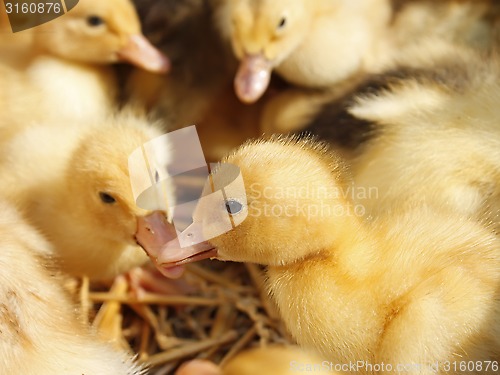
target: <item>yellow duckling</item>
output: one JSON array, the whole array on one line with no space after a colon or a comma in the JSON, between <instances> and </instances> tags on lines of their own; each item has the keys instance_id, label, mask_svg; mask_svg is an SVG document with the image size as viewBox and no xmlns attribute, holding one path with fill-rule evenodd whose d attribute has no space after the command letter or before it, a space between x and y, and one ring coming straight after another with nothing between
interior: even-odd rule
<instances>
[{"instance_id":1,"label":"yellow duckling","mask_svg":"<svg viewBox=\"0 0 500 375\"><path fill-rule=\"evenodd\" d=\"M42 236L29 226L15 209L6 203L0 202L0 241L2 249L0 256L0 373L7 375L51 375L55 374L68 375L78 374L127 375L139 375L145 372L140 366L135 364L132 355L117 350L111 345L103 341L97 334L78 320L74 304L61 286L62 280L56 275L51 265L52 249Z\"/></svg>"},{"instance_id":2,"label":"yellow duckling","mask_svg":"<svg viewBox=\"0 0 500 375\"><path fill-rule=\"evenodd\" d=\"M50 115L57 117L67 114L71 118L107 114L115 104L116 86L114 74L108 64L126 61L153 72L165 72L169 66L169 61L164 55L151 45L141 33L141 26L133 5L129 0L81 0L73 9L56 19L34 28L13 34L2 33L7 41L11 40L16 46L18 40L22 41L22 46L1 54L0 61L7 65L10 71L14 70L29 80L30 85L26 87L23 81L17 83L26 92L37 91L39 101L34 103L25 101L23 97L8 95L9 101L5 104L0 102L4 112L16 101L23 101L26 111L33 113L33 109L45 119ZM16 82L2 79L2 86L11 89ZM9 71L4 66L2 76L8 75Z\"/></svg>"},{"instance_id":3,"label":"yellow duckling","mask_svg":"<svg viewBox=\"0 0 500 375\"><path fill-rule=\"evenodd\" d=\"M149 123L142 117L124 113L92 125L44 124L29 127L15 136L2 147L0 154L0 167L2 195L12 201L18 203L27 220L43 234L54 245L56 258L64 271L77 276L86 275L94 279L111 278L147 261L147 257L136 243L135 236L138 218L148 212L139 208L134 200L128 170L128 159L130 154L148 140L158 137L162 132L158 127Z\"/></svg>"},{"instance_id":4,"label":"yellow duckling","mask_svg":"<svg viewBox=\"0 0 500 375\"><path fill-rule=\"evenodd\" d=\"M381 33L385 32L390 16L390 6L388 0L338 1L321 0L313 1L304 1L269 0L255 1L251 0L235 1L227 0L221 5L218 17L221 31L230 41L236 56L241 62L235 81L236 93L242 101L251 103L257 100L265 91L269 83L271 71L275 70L278 74L293 84L306 87L321 88L327 87L349 78L362 69L377 51Z\"/></svg>"},{"instance_id":5,"label":"yellow duckling","mask_svg":"<svg viewBox=\"0 0 500 375\"><path fill-rule=\"evenodd\" d=\"M446 205L452 210L491 221L500 229L500 128L497 123L500 113L496 99L500 93L500 61L497 56L484 56L463 51L450 55L450 59L429 69L420 71L415 78L405 79L394 83L391 90L374 98L360 98L359 103L349 110L360 118L374 123L376 135L361 147L359 156L354 162L353 169L357 185L370 186L378 188L378 196L359 200L373 212L387 209L392 200L436 201ZM419 84L415 84L415 79L419 79Z\"/></svg>"},{"instance_id":6,"label":"yellow duckling","mask_svg":"<svg viewBox=\"0 0 500 375\"><path fill-rule=\"evenodd\" d=\"M430 2L426 0L391 0L395 15L392 27L397 33L392 34L399 45L423 37L436 37L456 43L469 45L481 49L488 49L496 42L498 21L500 16L500 4L494 0L443 0Z\"/></svg>"},{"instance_id":7,"label":"yellow duckling","mask_svg":"<svg viewBox=\"0 0 500 375\"><path fill-rule=\"evenodd\" d=\"M195 360L187 363L180 368L176 375L252 375L257 374L290 375L302 372L323 371L332 374L339 374L330 365L329 361L323 361L315 355L306 352L297 347L286 347L276 346L274 347L258 348L247 350L239 354L220 367L208 361L202 360Z\"/></svg>"},{"instance_id":8,"label":"yellow duckling","mask_svg":"<svg viewBox=\"0 0 500 375\"><path fill-rule=\"evenodd\" d=\"M223 160L239 167L246 189L234 189L226 184L235 177L224 172L233 169L220 167L213 172L210 184L215 192L223 188L223 201L212 199L200 201L193 217L194 223L183 232L177 241L205 237L215 249L219 260L258 263L268 266L267 285L291 334L302 347L318 351L320 355L338 365L356 364L355 372L369 374L407 371L416 374L432 374L461 373L450 369L461 361L498 361L500 357L500 305L498 297L500 282L500 239L484 226L460 216L453 215L439 206L394 206L392 210L370 222L366 221L347 198L349 185L341 161L324 146L306 139L275 138L248 143ZM220 235L223 218L229 216L233 229ZM175 252L171 242L163 247L162 251ZM483 367L481 371L491 374L497 373L497 369ZM196 244L191 252L196 255Z\"/></svg>"},{"instance_id":9,"label":"yellow duckling","mask_svg":"<svg viewBox=\"0 0 500 375\"><path fill-rule=\"evenodd\" d=\"M267 101L261 120L261 130L266 133L286 133L300 130L321 108L322 104L348 94L359 81L368 74L390 69L401 50L422 39L431 37L469 45L475 48L488 49L495 43L495 27L500 16L500 7L492 1L463 1L445 0L437 2L422 0L400 1L294 1L226 1L220 12L220 25L225 35L230 39L235 55L241 62L239 71L235 79L236 93L243 102L255 102L267 88L271 69L296 87L288 89Z\"/></svg>"},{"instance_id":10,"label":"yellow duckling","mask_svg":"<svg viewBox=\"0 0 500 375\"><path fill-rule=\"evenodd\" d=\"M241 62L240 69L235 80L236 93L244 102L252 102L258 99L267 87L271 69L275 71L287 81L300 87L321 88L330 87L354 76L356 72L374 71L384 66L401 47L424 37L440 37L444 39L484 47L490 46L494 41L493 27L500 14L500 8L493 1L466 1L444 0L436 3L423 0L400 1L396 0L332 1L327 0L307 1L266 0L258 1L249 0L237 1L223 0L219 13L219 26L222 32L230 41L235 55Z\"/></svg>"}]
</instances>

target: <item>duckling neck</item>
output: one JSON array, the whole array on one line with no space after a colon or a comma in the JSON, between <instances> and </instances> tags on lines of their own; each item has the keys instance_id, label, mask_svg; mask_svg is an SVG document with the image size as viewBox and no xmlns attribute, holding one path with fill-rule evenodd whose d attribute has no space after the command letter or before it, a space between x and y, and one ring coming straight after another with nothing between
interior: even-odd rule
<instances>
[{"instance_id":1,"label":"duckling neck","mask_svg":"<svg viewBox=\"0 0 500 375\"><path fill-rule=\"evenodd\" d=\"M371 275L371 267L376 253L374 243L369 237L362 222L353 218L347 218L342 224L337 222L334 236L337 240L329 248L303 261L283 266L269 266L268 271L268 289L276 302L286 325L299 344L319 351L326 359L341 363L359 360L372 361L373 348L377 345L372 338L376 336L372 333L383 326L383 322L377 323L371 314L376 309L377 299L373 297L367 282Z\"/></svg>"}]
</instances>

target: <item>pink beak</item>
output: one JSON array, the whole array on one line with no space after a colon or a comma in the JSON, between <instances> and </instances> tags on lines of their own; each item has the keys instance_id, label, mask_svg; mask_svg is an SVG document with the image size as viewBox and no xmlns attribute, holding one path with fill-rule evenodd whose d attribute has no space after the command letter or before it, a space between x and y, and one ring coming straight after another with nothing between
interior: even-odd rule
<instances>
[{"instance_id":1,"label":"pink beak","mask_svg":"<svg viewBox=\"0 0 500 375\"><path fill-rule=\"evenodd\" d=\"M178 234L174 226L167 221L163 212L156 211L147 216L139 218L136 238L141 247L145 250L161 273L167 277L172 278L177 278L181 276L184 270L184 265L186 264L204 259L216 257L217 253L215 248L205 241L200 241L202 234L198 232L202 229L194 223L181 233ZM192 243L192 245L181 247L180 242L184 244Z\"/></svg>"},{"instance_id":2,"label":"pink beak","mask_svg":"<svg viewBox=\"0 0 500 375\"><path fill-rule=\"evenodd\" d=\"M234 82L235 90L238 98L245 103L254 103L264 94L270 83L272 68L272 63L259 53L258 55L248 55L243 58L241 62L236 76Z\"/></svg>"},{"instance_id":3,"label":"pink beak","mask_svg":"<svg viewBox=\"0 0 500 375\"><path fill-rule=\"evenodd\" d=\"M155 47L141 34L137 34L130 37L127 45L118 52L118 55L121 60L129 62L148 71L159 73L166 73L170 68L171 64L169 59Z\"/></svg>"}]
</instances>

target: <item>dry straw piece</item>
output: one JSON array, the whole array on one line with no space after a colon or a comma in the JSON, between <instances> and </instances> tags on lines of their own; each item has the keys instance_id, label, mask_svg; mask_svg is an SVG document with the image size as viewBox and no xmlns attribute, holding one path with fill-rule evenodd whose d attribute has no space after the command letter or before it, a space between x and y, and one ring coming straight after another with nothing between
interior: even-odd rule
<instances>
[{"instance_id":1,"label":"dry straw piece","mask_svg":"<svg viewBox=\"0 0 500 375\"><path fill-rule=\"evenodd\" d=\"M265 274L259 266L207 261L189 265L185 276L179 281L151 277L149 272L141 269L130 273L128 277L118 276L111 285L93 285L83 278L80 291L81 313L84 319L88 319L104 338L138 355L138 359L150 366L152 375L162 375L173 374L180 364L193 358L206 359L223 364L243 350L254 347L262 347L272 344L282 344L291 342L272 302L264 287ZM142 289L137 279L137 275L149 285L153 292ZM92 316L92 310L97 312Z\"/></svg>"}]
</instances>

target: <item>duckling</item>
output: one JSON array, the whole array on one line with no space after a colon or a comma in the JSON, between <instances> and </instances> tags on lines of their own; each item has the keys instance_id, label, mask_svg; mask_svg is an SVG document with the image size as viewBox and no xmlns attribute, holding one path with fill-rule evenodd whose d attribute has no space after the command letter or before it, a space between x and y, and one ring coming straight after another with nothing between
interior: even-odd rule
<instances>
[{"instance_id":1,"label":"duckling","mask_svg":"<svg viewBox=\"0 0 500 375\"><path fill-rule=\"evenodd\" d=\"M92 115L100 116L108 113L115 105L117 91L114 73L109 65L121 61L126 61L147 70L155 72L165 72L169 67L169 60L151 44L141 33L139 20L132 4L129 0L113 0L109 1L89 0L81 0L72 10L56 19L34 28L13 34L6 34L7 41L11 40L16 44L19 39L25 41L22 48L17 48L16 53L2 53L1 61L26 76L32 84L25 91L39 91L40 103L34 107L29 103L24 102L25 108L41 108L36 111L46 117L51 114L58 118L64 114L69 114L70 118ZM11 88L13 83L9 81L9 86L4 86L3 81L2 86ZM9 102L1 108L9 108ZM20 98L11 97L11 102ZM18 84L24 87L22 81Z\"/></svg>"},{"instance_id":2,"label":"duckling","mask_svg":"<svg viewBox=\"0 0 500 375\"><path fill-rule=\"evenodd\" d=\"M240 189L227 184L235 178L225 172L235 170L221 165L214 169L207 187L211 191L224 190L221 199L202 199L193 215L193 224L182 233L178 242L202 236L214 247L219 260L256 263L267 266L267 286L280 311L283 320L292 335L302 347L317 351L321 356L335 364L356 363L358 374L404 372L401 366L410 366L408 372L422 374L449 374L448 364L460 361L497 361L500 357L500 305L498 297L500 282L500 239L482 224L459 215L453 215L438 205L394 205L393 209L368 222L345 193L351 183L341 160L322 143L291 137L275 137L271 139L249 142L222 161L239 167L246 188ZM232 229L220 235L225 214L232 223ZM175 243L166 243L161 252L171 252ZM160 257L173 259L175 255L159 253ZM489 368L486 373L497 373Z\"/></svg>"},{"instance_id":3,"label":"duckling","mask_svg":"<svg viewBox=\"0 0 500 375\"><path fill-rule=\"evenodd\" d=\"M315 88L329 87L350 78L357 71L371 71L383 66L400 47L423 37L441 37L447 40L458 41L471 45L490 47L495 35L492 29L498 19L500 8L492 1L465 1L445 0L437 3L424 0L398 1L371 0L350 2L321 0L313 2L259 1L246 0L237 2L225 1L219 13L219 25L223 33L230 41L235 55L241 62L240 69L235 81L236 91L242 100L255 101L266 88L270 70L274 70L293 85Z\"/></svg>"},{"instance_id":4,"label":"duckling","mask_svg":"<svg viewBox=\"0 0 500 375\"><path fill-rule=\"evenodd\" d=\"M339 374L330 367L328 362L320 360L322 359L297 347L291 346L272 346L274 347L256 348L247 350L239 354L220 367L206 360L194 360L183 365L175 375L252 375L257 373L279 375L290 375L299 372L312 371L316 369L334 374Z\"/></svg>"},{"instance_id":5,"label":"duckling","mask_svg":"<svg viewBox=\"0 0 500 375\"><path fill-rule=\"evenodd\" d=\"M235 89L238 96L243 102L252 103L259 99L268 86L272 69L293 85L316 88L323 88L333 85L354 75L368 64L379 48L380 35L385 32L390 18L391 8L388 0L340 1L321 0L312 2L302 1L273 1L269 0L257 1L246 0L237 2L227 0L221 5L218 16L218 24L223 34L231 43L234 53L241 63L235 79Z\"/></svg>"},{"instance_id":6,"label":"duckling","mask_svg":"<svg viewBox=\"0 0 500 375\"><path fill-rule=\"evenodd\" d=\"M497 52L486 54L466 48L431 41L408 52L398 67L379 75L372 76L342 101L329 103L307 128L307 132L341 144L350 151L352 171L356 185L360 190L356 200L374 215L389 209L395 202L408 201L434 201L456 212L478 219L491 221L500 231L500 132L497 99L500 94L500 62ZM361 192L371 190L371 195Z\"/></svg>"},{"instance_id":7,"label":"duckling","mask_svg":"<svg viewBox=\"0 0 500 375\"><path fill-rule=\"evenodd\" d=\"M0 253L0 373L7 375L21 374L26 375L36 375L71 374L136 375L145 374L144 369L135 363L132 355L114 349L112 345L102 341L98 335L77 318L76 308L70 298L61 286L61 278L51 267L52 248L44 238L25 222L20 213L12 206L4 202L0 202L0 241L2 249Z\"/></svg>"},{"instance_id":8,"label":"duckling","mask_svg":"<svg viewBox=\"0 0 500 375\"><path fill-rule=\"evenodd\" d=\"M286 3L273 1L250 2L228 2L221 12L222 29L231 40L235 54L242 62L235 80L236 92L242 101L251 102L257 100L267 87L271 68L295 86L270 99L266 105L261 120L261 130L268 134L298 131L307 125L309 119L320 111L322 104L338 99L347 94L369 74L375 74L391 68L401 49L426 38L432 37L487 50L496 42L495 26L500 18L500 7L493 1L445 1L435 2L423 0L401 1L358 2L336 1L327 2L332 9L321 13L324 23L313 23L318 32L298 23L298 16L291 15L281 18L282 14L293 13L291 6L299 7L301 2ZM286 43L307 34L307 39L290 53ZM268 56L281 56L285 56L281 66L269 61ZM298 12L301 20L310 17L308 9ZM282 30L274 28L278 21L287 20ZM312 8L324 2L310 2L303 6Z\"/></svg>"},{"instance_id":9,"label":"duckling","mask_svg":"<svg viewBox=\"0 0 500 375\"><path fill-rule=\"evenodd\" d=\"M307 352L295 346L271 346L273 347L257 348L246 350L222 365L223 375L249 375L259 373L267 373L275 375L289 375L312 368L317 368L322 365L322 360L316 355ZM331 371L332 374L338 374L334 371ZM323 366L323 371L327 368Z\"/></svg>"},{"instance_id":10,"label":"duckling","mask_svg":"<svg viewBox=\"0 0 500 375\"><path fill-rule=\"evenodd\" d=\"M63 271L75 276L86 275L92 279L108 279L146 262L148 258L136 243L135 236L138 218L149 212L138 207L135 202L129 177L128 156L145 142L162 134L160 127L150 123L141 116L125 112L90 125L86 124L39 124L31 126L16 135L2 147L0 153L1 195L18 204L26 219L44 235L54 246L56 259Z\"/></svg>"}]
</instances>

